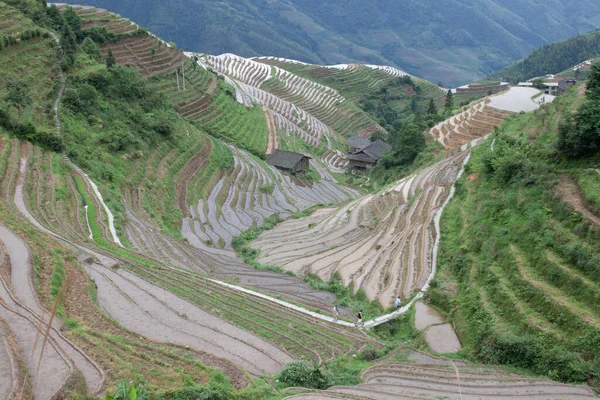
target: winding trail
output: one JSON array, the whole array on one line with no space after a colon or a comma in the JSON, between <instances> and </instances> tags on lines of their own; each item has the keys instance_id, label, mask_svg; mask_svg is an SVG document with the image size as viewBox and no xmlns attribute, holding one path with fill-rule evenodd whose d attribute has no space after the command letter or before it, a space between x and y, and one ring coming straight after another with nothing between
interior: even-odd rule
<instances>
[{"instance_id":1,"label":"winding trail","mask_svg":"<svg viewBox=\"0 0 600 400\"><path fill-rule=\"evenodd\" d=\"M72 162L66 153L63 153L63 157L71 166L75 170L85 179L92 189L107 215L108 219L108 227L112 237L112 240L121 247L123 246L116 232L114 224L114 216L104 201L102 196L97 186L88 175ZM50 36L54 39L58 47L58 54L59 58L58 69L59 76L61 83L58 93L53 106L55 126L58 135L62 137L61 123L59 113L59 106L62 99L63 93L66 86L66 79L62 70L61 63L63 52L59 39L54 32L49 32ZM87 206L86 208L86 219L87 217Z\"/></svg>"}]
</instances>

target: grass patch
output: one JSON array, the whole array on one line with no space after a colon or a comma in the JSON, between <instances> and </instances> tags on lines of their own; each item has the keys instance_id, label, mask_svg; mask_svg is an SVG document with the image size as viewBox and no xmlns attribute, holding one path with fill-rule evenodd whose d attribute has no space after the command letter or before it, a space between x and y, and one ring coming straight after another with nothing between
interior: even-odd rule
<instances>
[{"instance_id":1,"label":"grass patch","mask_svg":"<svg viewBox=\"0 0 600 400\"><path fill-rule=\"evenodd\" d=\"M350 309L355 315L362 309L365 321L386 313L378 300L369 301L364 290L360 289L355 293L353 283L346 287L342 281L341 276L337 270L329 281L324 281L314 274L307 275L303 277L304 281L314 290L322 290L327 291L333 294L337 297L337 304L342 307Z\"/></svg>"},{"instance_id":2,"label":"grass patch","mask_svg":"<svg viewBox=\"0 0 600 400\"><path fill-rule=\"evenodd\" d=\"M577 175L577 184L581 192L586 203L595 214L600 215L600 174L595 171L586 171Z\"/></svg>"}]
</instances>

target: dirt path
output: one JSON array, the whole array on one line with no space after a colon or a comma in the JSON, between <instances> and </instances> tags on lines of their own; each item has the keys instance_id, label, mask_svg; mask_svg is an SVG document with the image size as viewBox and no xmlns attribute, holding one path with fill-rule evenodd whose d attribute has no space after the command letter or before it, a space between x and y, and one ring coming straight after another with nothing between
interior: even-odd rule
<instances>
[{"instance_id":1,"label":"dirt path","mask_svg":"<svg viewBox=\"0 0 600 400\"><path fill-rule=\"evenodd\" d=\"M560 182L558 186L558 194L562 201L567 202L571 207L571 208L585 216L587 220L600 227L600 217L592 212L588 209L576 183L567 175L562 175L560 178Z\"/></svg>"},{"instance_id":2,"label":"dirt path","mask_svg":"<svg viewBox=\"0 0 600 400\"><path fill-rule=\"evenodd\" d=\"M263 106L263 111L264 111L268 126L268 139L267 146L265 152L268 155L274 152L274 150L279 148L279 138L278 131L274 116L269 109L265 106Z\"/></svg>"}]
</instances>

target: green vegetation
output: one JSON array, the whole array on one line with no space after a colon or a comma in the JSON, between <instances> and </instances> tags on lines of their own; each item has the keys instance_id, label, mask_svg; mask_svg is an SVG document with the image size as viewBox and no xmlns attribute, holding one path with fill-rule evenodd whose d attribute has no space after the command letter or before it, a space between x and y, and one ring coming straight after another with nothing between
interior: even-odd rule
<instances>
[{"instance_id":1,"label":"green vegetation","mask_svg":"<svg viewBox=\"0 0 600 400\"><path fill-rule=\"evenodd\" d=\"M185 0L173 0L167 8L158 0L146 1L143 6L116 0L94 0L91 4L120 13L147 27L158 35L178 43L179 48L216 54L230 52L244 56L275 55L313 63L328 64L357 61L383 65L397 65L406 69L411 73L435 82L442 80L451 87L477 80L512 61L522 58L533 48L583 32L598 25L594 18L600 11L600 4L587 1L583 7L564 7L560 2L549 4L528 0L517 2L479 1L476 8L471 1L457 0L442 4L433 1L409 0L400 2L368 0L349 0L341 6L339 2L318 2L307 0L278 1L276 5L248 0L231 3L203 0L192 3Z\"/></svg>"},{"instance_id":2,"label":"green vegetation","mask_svg":"<svg viewBox=\"0 0 600 400\"><path fill-rule=\"evenodd\" d=\"M590 209L594 211L598 215L600 215L600 174L596 171L585 171L577 174L577 184L581 192L586 203Z\"/></svg>"},{"instance_id":3,"label":"green vegetation","mask_svg":"<svg viewBox=\"0 0 600 400\"><path fill-rule=\"evenodd\" d=\"M385 312L378 300L370 301L362 288L355 292L353 284L345 286L341 279L341 275L336 271L329 281L324 281L317 276L312 274L303 276L304 281L308 283L311 288L315 290L323 290L332 293L336 296L338 305L352 311L355 316L361 309L366 320L374 318L385 313Z\"/></svg>"},{"instance_id":4,"label":"green vegetation","mask_svg":"<svg viewBox=\"0 0 600 400\"><path fill-rule=\"evenodd\" d=\"M574 36L566 40L548 44L534 51L524 59L508 66L490 75L489 79L498 79L515 83L548 74L556 74L587 60L600 56L600 30L596 30L586 34Z\"/></svg>"},{"instance_id":5,"label":"green vegetation","mask_svg":"<svg viewBox=\"0 0 600 400\"><path fill-rule=\"evenodd\" d=\"M312 369L306 361L293 361L284 367L277 377L279 381L289 386L296 387L303 387L317 389L325 389L327 386L327 382L319 366L313 362Z\"/></svg>"},{"instance_id":6,"label":"green vegetation","mask_svg":"<svg viewBox=\"0 0 600 400\"><path fill-rule=\"evenodd\" d=\"M239 236L235 237L232 242L232 247L243 260L248 264L258 269L272 270L276 270L280 272L284 272L280 268L261 265L257 260L259 253L258 249L252 248L247 244L256 239L263 231L274 229L272 228L281 220L280 215L276 214L265 219L263 225L254 227L244 232Z\"/></svg>"},{"instance_id":7,"label":"green vegetation","mask_svg":"<svg viewBox=\"0 0 600 400\"><path fill-rule=\"evenodd\" d=\"M561 186L570 179L567 174L585 170L598 163L598 153L579 160L571 160L558 156L558 122L581 102L573 88L567 95L533 113L509 118L496 133L494 151L490 149L490 139L475 149L463 177L458 183L455 197L448 206L443 217L439 273L429 295L432 301L451 316L468 355L483 362L508 365L566 382L586 382L598 388L600 382L600 358L597 350L600 337L600 252L600 229L562 200L570 201L569 197L562 197Z\"/></svg>"},{"instance_id":8,"label":"green vegetation","mask_svg":"<svg viewBox=\"0 0 600 400\"><path fill-rule=\"evenodd\" d=\"M587 85L586 100L580 108L575 114L567 116L561 123L559 129L558 150L568 157L583 157L592 155L596 153L600 150L600 63L596 63L592 67L591 73Z\"/></svg>"}]
</instances>

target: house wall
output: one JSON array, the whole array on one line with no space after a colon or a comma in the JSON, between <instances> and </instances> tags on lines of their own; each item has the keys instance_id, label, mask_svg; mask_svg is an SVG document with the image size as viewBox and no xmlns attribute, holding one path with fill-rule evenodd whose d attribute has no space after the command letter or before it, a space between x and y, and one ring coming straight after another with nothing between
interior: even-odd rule
<instances>
[{"instance_id":1,"label":"house wall","mask_svg":"<svg viewBox=\"0 0 600 400\"><path fill-rule=\"evenodd\" d=\"M309 160L308 158L304 158L301 160L295 165L294 170L296 172L304 171L306 170L310 167Z\"/></svg>"},{"instance_id":2,"label":"house wall","mask_svg":"<svg viewBox=\"0 0 600 400\"><path fill-rule=\"evenodd\" d=\"M352 160L350 160L350 165L354 168L367 170L375 166L375 165L376 164L367 162Z\"/></svg>"}]
</instances>

